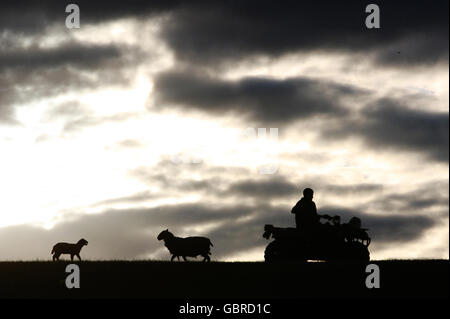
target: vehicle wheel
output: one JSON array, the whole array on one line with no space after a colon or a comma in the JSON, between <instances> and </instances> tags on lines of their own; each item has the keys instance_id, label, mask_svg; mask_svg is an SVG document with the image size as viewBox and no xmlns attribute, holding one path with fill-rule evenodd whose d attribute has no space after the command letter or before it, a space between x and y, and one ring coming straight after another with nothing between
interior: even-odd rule
<instances>
[{"instance_id":1,"label":"vehicle wheel","mask_svg":"<svg viewBox=\"0 0 450 319\"><path fill-rule=\"evenodd\" d=\"M288 243L275 240L268 245L265 250L264 257L266 262L296 261L305 262L308 261L303 251L299 251L299 247Z\"/></svg>"}]
</instances>

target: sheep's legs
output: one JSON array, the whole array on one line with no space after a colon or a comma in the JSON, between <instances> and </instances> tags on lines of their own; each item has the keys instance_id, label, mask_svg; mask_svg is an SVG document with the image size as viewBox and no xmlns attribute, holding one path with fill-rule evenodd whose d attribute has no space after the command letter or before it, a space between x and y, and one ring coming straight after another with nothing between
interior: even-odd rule
<instances>
[{"instance_id":1,"label":"sheep's legs","mask_svg":"<svg viewBox=\"0 0 450 319\"><path fill-rule=\"evenodd\" d=\"M59 258L60 254L55 253L53 256L53 261L58 260L59 260Z\"/></svg>"},{"instance_id":2,"label":"sheep's legs","mask_svg":"<svg viewBox=\"0 0 450 319\"><path fill-rule=\"evenodd\" d=\"M81 262L81 258L79 254L76 254L76 255Z\"/></svg>"},{"instance_id":3,"label":"sheep's legs","mask_svg":"<svg viewBox=\"0 0 450 319\"><path fill-rule=\"evenodd\" d=\"M178 261L179 259L179 257L178 256L174 255L172 255L171 261L173 261L175 257L178 257Z\"/></svg>"},{"instance_id":4,"label":"sheep's legs","mask_svg":"<svg viewBox=\"0 0 450 319\"><path fill-rule=\"evenodd\" d=\"M204 257L203 262L208 261L206 262L210 262L210 258L207 254L205 255L201 255Z\"/></svg>"},{"instance_id":5,"label":"sheep's legs","mask_svg":"<svg viewBox=\"0 0 450 319\"><path fill-rule=\"evenodd\" d=\"M187 262L188 261L185 256L182 256L185 262Z\"/></svg>"}]
</instances>

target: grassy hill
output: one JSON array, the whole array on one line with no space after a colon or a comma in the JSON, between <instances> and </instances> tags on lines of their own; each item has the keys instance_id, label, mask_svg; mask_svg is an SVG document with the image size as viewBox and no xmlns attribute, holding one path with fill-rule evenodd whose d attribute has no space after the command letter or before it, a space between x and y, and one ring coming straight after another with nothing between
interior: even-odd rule
<instances>
[{"instance_id":1,"label":"grassy hill","mask_svg":"<svg viewBox=\"0 0 450 319\"><path fill-rule=\"evenodd\" d=\"M449 260L393 260L391 261L371 261L380 267L380 289L368 289L365 285L365 265L346 263L283 263L269 264L261 262L213 262L209 263L191 262L137 261L92 261L74 262L80 266L80 289L67 289L65 285L65 266L71 262L66 261L54 262L41 261L13 262L0 262L0 298L162 298L239 298L287 299L333 297L343 298L350 297L366 298L393 297L449 297Z\"/></svg>"}]
</instances>

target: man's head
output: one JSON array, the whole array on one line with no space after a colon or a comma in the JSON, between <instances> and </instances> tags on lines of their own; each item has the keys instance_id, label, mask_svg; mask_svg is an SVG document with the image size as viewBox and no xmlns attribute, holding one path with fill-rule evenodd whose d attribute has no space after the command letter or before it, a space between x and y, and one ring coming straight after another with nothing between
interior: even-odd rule
<instances>
[{"instance_id":1,"label":"man's head","mask_svg":"<svg viewBox=\"0 0 450 319\"><path fill-rule=\"evenodd\" d=\"M304 198L312 200L313 198L314 191L310 188L306 188L303 190L303 194Z\"/></svg>"}]
</instances>

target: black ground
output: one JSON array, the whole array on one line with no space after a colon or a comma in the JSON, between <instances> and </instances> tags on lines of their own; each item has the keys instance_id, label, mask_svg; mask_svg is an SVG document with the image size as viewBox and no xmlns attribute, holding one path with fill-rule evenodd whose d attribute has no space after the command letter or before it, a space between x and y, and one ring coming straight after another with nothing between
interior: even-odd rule
<instances>
[{"instance_id":1,"label":"black ground","mask_svg":"<svg viewBox=\"0 0 450 319\"><path fill-rule=\"evenodd\" d=\"M0 262L0 298L150 298L154 299L177 298L215 298L238 298L287 299L334 297L340 298L353 297L361 298L410 297L449 297L449 260L394 260L392 261L372 261L380 268L380 289L368 289L365 284L366 278L369 274L365 272L365 265L346 263L283 263L269 264L262 262L213 262L209 263L191 262L135 261L92 261L74 262L80 266L80 289L67 289L65 285L65 266L71 262L66 261L54 262Z\"/></svg>"}]
</instances>

